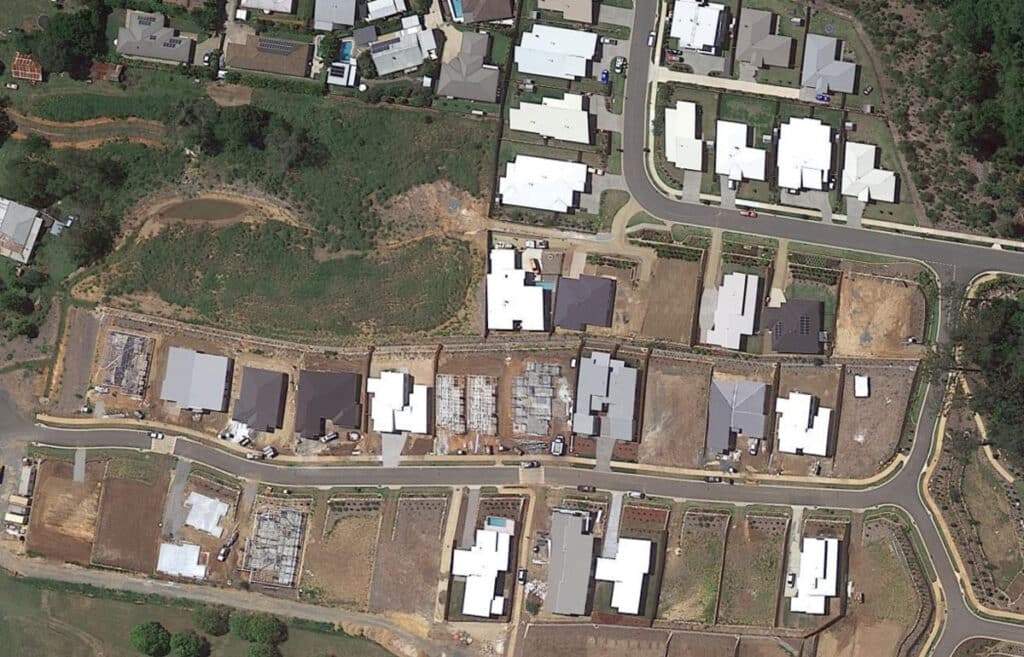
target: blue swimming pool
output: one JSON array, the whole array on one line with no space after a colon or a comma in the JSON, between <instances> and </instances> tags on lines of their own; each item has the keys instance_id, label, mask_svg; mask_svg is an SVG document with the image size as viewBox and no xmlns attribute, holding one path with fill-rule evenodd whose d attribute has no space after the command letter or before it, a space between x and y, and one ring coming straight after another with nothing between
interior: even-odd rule
<instances>
[{"instance_id":1,"label":"blue swimming pool","mask_svg":"<svg viewBox=\"0 0 1024 657\"><path fill-rule=\"evenodd\" d=\"M463 13L462 0L449 0L449 3L452 10L453 18L457 21L461 21L463 18Z\"/></svg>"},{"instance_id":2,"label":"blue swimming pool","mask_svg":"<svg viewBox=\"0 0 1024 657\"><path fill-rule=\"evenodd\" d=\"M339 61L347 61L351 59L351 55L353 48L354 43L350 41L346 41L341 44L339 51Z\"/></svg>"}]
</instances>

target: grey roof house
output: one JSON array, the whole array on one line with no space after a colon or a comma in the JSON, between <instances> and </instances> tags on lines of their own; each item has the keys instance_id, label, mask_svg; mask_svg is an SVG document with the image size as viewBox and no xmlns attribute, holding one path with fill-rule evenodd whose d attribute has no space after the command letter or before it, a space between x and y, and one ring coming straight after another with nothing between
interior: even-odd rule
<instances>
[{"instance_id":1,"label":"grey roof house","mask_svg":"<svg viewBox=\"0 0 1024 657\"><path fill-rule=\"evenodd\" d=\"M709 397L708 418L705 446L707 454L715 456L735 449L735 437L741 434L750 438L764 439L766 418L765 409L767 386L762 382L743 380L729 380L712 377Z\"/></svg>"},{"instance_id":2,"label":"grey roof house","mask_svg":"<svg viewBox=\"0 0 1024 657\"><path fill-rule=\"evenodd\" d=\"M580 331L585 330L587 326L597 326L608 327L612 326L616 287L616 279L596 276L582 275L577 279L561 277L557 284L555 302L554 325L561 328Z\"/></svg>"},{"instance_id":3,"label":"grey roof house","mask_svg":"<svg viewBox=\"0 0 1024 657\"><path fill-rule=\"evenodd\" d=\"M377 30L376 26L371 25L357 28L353 31L353 39L356 47L366 47L368 46L377 39Z\"/></svg>"},{"instance_id":4,"label":"grey roof house","mask_svg":"<svg viewBox=\"0 0 1024 657\"><path fill-rule=\"evenodd\" d=\"M361 403L362 377L358 374L338 372L308 371L304 370L299 373L297 394L296 431L302 438L315 439L325 434L327 420L336 428L360 429L362 413Z\"/></svg>"},{"instance_id":5,"label":"grey roof house","mask_svg":"<svg viewBox=\"0 0 1024 657\"><path fill-rule=\"evenodd\" d=\"M126 57L165 62L188 63L192 60L195 42L192 38L179 36L178 31L166 26L166 19L163 14L138 11L129 9L126 13L126 24L118 30L116 49L119 54Z\"/></svg>"},{"instance_id":6,"label":"grey roof house","mask_svg":"<svg viewBox=\"0 0 1024 657\"><path fill-rule=\"evenodd\" d=\"M545 602L547 612L566 615L585 615L587 604L594 550L594 537L590 532L590 519L588 514L578 511L556 509L552 514L550 530L550 558L548 574L548 592Z\"/></svg>"},{"instance_id":7,"label":"grey roof house","mask_svg":"<svg viewBox=\"0 0 1024 657\"><path fill-rule=\"evenodd\" d=\"M791 67L795 41L790 37L773 33L773 29L776 18L772 12L763 10L743 8L739 18L740 23L737 39L736 56L739 61L750 63L758 68L765 66Z\"/></svg>"},{"instance_id":8,"label":"grey roof house","mask_svg":"<svg viewBox=\"0 0 1024 657\"><path fill-rule=\"evenodd\" d=\"M235 404L232 420L246 424L250 428L258 431L271 432L282 427L288 386L288 377L285 373L257 368L245 367L242 374L242 383L239 397Z\"/></svg>"},{"instance_id":9,"label":"grey roof house","mask_svg":"<svg viewBox=\"0 0 1024 657\"><path fill-rule=\"evenodd\" d=\"M36 210L7 199L0 198L0 255L10 258L21 263L27 263L33 250L43 223L40 213Z\"/></svg>"},{"instance_id":10,"label":"grey roof house","mask_svg":"<svg viewBox=\"0 0 1024 657\"><path fill-rule=\"evenodd\" d=\"M500 73L498 67L483 63L488 54L489 37L486 33L464 32L461 36L461 47L458 55L441 66L438 85L436 91L437 95L478 101L493 102L497 99L497 89Z\"/></svg>"},{"instance_id":11,"label":"grey roof house","mask_svg":"<svg viewBox=\"0 0 1024 657\"><path fill-rule=\"evenodd\" d=\"M314 30L331 31L354 25L356 21L356 0L316 0L314 12Z\"/></svg>"},{"instance_id":12,"label":"grey roof house","mask_svg":"<svg viewBox=\"0 0 1024 657\"><path fill-rule=\"evenodd\" d=\"M512 3L508 0L463 0L462 4L463 14L463 21L466 23L472 23L499 20L505 19L513 17Z\"/></svg>"},{"instance_id":13,"label":"grey roof house","mask_svg":"<svg viewBox=\"0 0 1024 657\"><path fill-rule=\"evenodd\" d=\"M856 64L839 60L840 42L833 37L815 34L807 34L805 44L801 82L802 87L812 88L818 93L840 92L853 93L856 79Z\"/></svg>"},{"instance_id":14,"label":"grey roof house","mask_svg":"<svg viewBox=\"0 0 1024 657\"><path fill-rule=\"evenodd\" d=\"M770 331L772 336L772 350L781 353L814 354L821 353L820 333L823 326L824 304L819 300L793 299L787 301L777 308L766 307L761 310L761 329Z\"/></svg>"},{"instance_id":15,"label":"grey roof house","mask_svg":"<svg viewBox=\"0 0 1024 657\"><path fill-rule=\"evenodd\" d=\"M609 353L595 351L588 357L579 359L577 391L572 419L572 428L575 433L590 436L598 436L626 441L633 441L633 424L638 371L619 360L611 358Z\"/></svg>"},{"instance_id":16,"label":"grey roof house","mask_svg":"<svg viewBox=\"0 0 1024 657\"><path fill-rule=\"evenodd\" d=\"M231 381L232 360L226 357L201 353L186 348L170 347L160 397L163 400L172 402L184 409L199 411L214 411L221 412L226 410Z\"/></svg>"},{"instance_id":17,"label":"grey roof house","mask_svg":"<svg viewBox=\"0 0 1024 657\"><path fill-rule=\"evenodd\" d=\"M402 19L403 29L388 39L375 41L370 47L371 57L378 75L382 76L417 68L428 58L436 58L436 41L432 30L422 28L416 15Z\"/></svg>"}]
</instances>

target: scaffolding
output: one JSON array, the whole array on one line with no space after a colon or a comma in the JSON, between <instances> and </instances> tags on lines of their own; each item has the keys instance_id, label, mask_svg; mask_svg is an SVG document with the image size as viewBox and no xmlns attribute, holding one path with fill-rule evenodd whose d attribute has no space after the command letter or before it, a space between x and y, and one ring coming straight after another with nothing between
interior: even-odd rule
<instances>
[{"instance_id":1,"label":"scaffolding","mask_svg":"<svg viewBox=\"0 0 1024 657\"><path fill-rule=\"evenodd\" d=\"M527 362L525 375L515 377L512 385L513 407L513 433L542 436L550 434L552 415L552 401L556 394L556 385L561 377L561 366L556 364Z\"/></svg>"},{"instance_id":2,"label":"scaffolding","mask_svg":"<svg viewBox=\"0 0 1024 657\"><path fill-rule=\"evenodd\" d=\"M486 435L497 435L497 379L493 377L480 375L468 375L467 380L467 422L470 429Z\"/></svg>"},{"instance_id":3,"label":"scaffolding","mask_svg":"<svg viewBox=\"0 0 1024 657\"><path fill-rule=\"evenodd\" d=\"M256 584L279 587L293 587L296 583L305 525L306 514L301 510L285 506L274 506L256 509L253 534L246 542L242 570L249 572L249 581Z\"/></svg>"},{"instance_id":4,"label":"scaffolding","mask_svg":"<svg viewBox=\"0 0 1024 657\"><path fill-rule=\"evenodd\" d=\"M146 385L150 363L150 347L152 339L146 336L115 331L108 332L100 365L101 381L103 386L120 389L131 395L142 395Z\"/></svg>"},{"instance_id":5,"label":"scaffolding","mask_svg":"<svg viewBox=\"0 0 1024 657\"><path fill-rule=\"evenodd\" d=\"M436 380L437 412L437 425L455 434L466 434L465 396L465 378L457 375L439 374Z\"/></svg>"}]
</instances>

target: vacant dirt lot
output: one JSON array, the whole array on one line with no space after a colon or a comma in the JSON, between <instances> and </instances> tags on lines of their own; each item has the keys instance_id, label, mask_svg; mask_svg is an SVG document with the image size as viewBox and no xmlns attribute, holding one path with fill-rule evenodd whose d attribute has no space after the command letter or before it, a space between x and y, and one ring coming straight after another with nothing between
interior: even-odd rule
<instances>
[{"instance_id":1,"label":"vacant dirt lot","mask_svg":"<svg viewBox=\"0 0 1024 657\"><path fill-rule=\"evenodd\" d=\"M893 457L900 438L912 391L916 364L864 367L847 367L842 398L842 409L837 430L836 447L832 475L838 477L861 478L870 476L884 467ZM853 376L858 374L869 376L871 393L869 398L854 398Z\"/></svg>"},{"instance_id":2,"label":"vacant dirt lot","mask_svg":"<svg viewBox=\"0 0 1024 657\"><path fill-rule=\"evenodd\" d=\"M444 497L422 497L402 496L389 500L385 508L377 551L377 559L371 585L369 606L371 611L395 611L415 614L430 620L433 616L439 577L443 535L449 500ZM401 573L401 577L396 577L394 573Z\"/></svg>"},{"instance_id":3,"label":"vacant dirt lot","mask_svg":"<svg viewBox=\"0 0 1024 657\"><path fill-rule=\"evenodd\" d=\"M644 412L644 433L639 448L639 459L641 463L683 467L697 467L703 462L708 405L708 393L712 368L709 363L699 361L651 360L647 379Z\"/></svg>"},{"instance_id":4,"label":"vacant dirt lot","mask_svg":"<svg viewBox=\"0 0 1024 657\"><path fill-rule=\"evenodd\" d=\"M246 105L251 102L252 94L252 88L244 85L230 84L222 82L209 82L206 86L206 92L216 104L222 107L234 107Z\"/></svg>"},{"instance_id":5,"label":"vacant dirt lot","mask_svg":"<svg viewBox=\"0 0 1024 657\"><path fill-rule=\"evenodd\" d=\"M684 516L679 535L670 537L671 543L667 552L659 606L659 617L670 620L693 621L712 624L715 620L725 543L730 517L727 513L688 511Z\"/></svg>"},{"instance_id":6,"label":"vacant dirt lot","mask_svg":"<svg viewBox=\"0 0 1024 657\"><path fill-rule=\"evenodd\" d=\"M655 264L651 281L647 284L650 290L647 312L643 322L642 333L645 337L662 339L691 344L694 336L695 314L699 297L702 263L673 259L659 258Z\"/></svg>"},{"instance_id":7,"label":"vacant dirt lot","mask_svg":"<svg viewBox=\"0 0 1024 657\"><path fill-rule=\"evenodd\" d=\"M735 657L789 657L800 652L801 641L797 639L789 639L783 640L793 644L789 646L783 645L782 640L775 638L757 638L745 637L740 640L738 649ZM824 653L819 650L818 655L832 655L829 653Z\"/></svg>"},{"instance_id":8,"label":"vacant dirt lot","mask_svg":"<svg viewBox=\"0 0 1024 657\"><path fill-rule=\"evenodd\" d=\"M328 503L320 504L312 520L306 549L301 586L305 591L316 591L318 602L365 610L367 606L382 515L382 499L376 496L336 497Z\"/></svg>"},{"instance_id":9,"label":"vacant dirt lot","mask_svg":"<svg viewBox=\"0 0 1024 657\"><path fill-rule=\"evenodd\" d=\"M44 460L38 469L27 541L27 550L60 560L84 564L89 564L96 532L96 525L104 468L104 463L95 462L87 463L85 481L73 482L73 463L57 460Z\"/></svg>"},{"instance_id":10,"label":"vacant dirt lot","mask_svg":"<svg viewBox=\"0 0 1024 657\"><path fill-rule=\"evenodd\" d=\"M837 323L835 349L836 355L859 356L911 356L919 352L919 346L907 344L907 337L923 338L925 327L925 297L917 284L909 281L857 274L847 272L843 277L837 314Z\"/></svg>"},{"instance_id":11,"label":"vacant dirt lot","mask_svg":"<svg viewBox=\"0 0 1024 657\"><path fill-rule=\"evenodd\" d=\"M667 632L659 630L603 626L579 625L565 626L553 625L529 625L524 638L523 657L622 657L625 653L632 657L665 657L667 644L671 635Z\"/></svg>"},{"instance_id":12,"label":"vacant dirt lot","mask_svg":"<svg viewBox=\"0 0 1024 657\"><path fill-rule=\"evenodd\" d=\"M74 414L83 405L83 397L89 386L96 349L99 326L99 321L93 313L85 309L70 307L68 311L67 325L65 331L66 338L59 356L59 390L56 413L66 415Z\"/></svg>"},{"instance_id":13,"label":"vacant dirt lot","mask_svg":"<svg viewBox=\"0 0 1024 657\"><path fill-rule=\"evenodd\" d=\"M787 532L788 518L749 515L745 518L735 518L728 533L718 621L725 624L771 627L775 624L777 604L780 591L783 556Z\"/></svg>"},{"instance_id":14,"label":"vacant dirt lot","mask_svg":"<svg viewBox=\"0 0 1024 657\"><path fill-rule=\"evenodd\" d=\"M129 479L111 478L106 480L97 529L97 535L93 553L93 563L136 572L152 572L155 568L161 531L160 524L163 514L165 497L169 481L169 470L163 467L151 483Z\"/></svg>"},{"instance_id":15,"label":"vacant dirt lot","mask_svg":"<svg viewBox=\"0 0 1024 657\"><path fill-rule=\"evenodd\" d=\"M693 633L685 632L675 632L672 636L666 657L718 657L722 655L734 655L737 642L736 637L718 634Z\"/></svg>"}]
</instances>

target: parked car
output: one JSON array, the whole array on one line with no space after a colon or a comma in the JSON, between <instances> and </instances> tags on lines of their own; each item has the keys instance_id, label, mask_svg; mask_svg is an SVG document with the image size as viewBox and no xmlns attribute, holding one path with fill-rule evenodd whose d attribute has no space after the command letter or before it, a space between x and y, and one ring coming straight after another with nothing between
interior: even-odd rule
<instances>
[{"instance_id":1,"label":"parked car","mask_svg":"<svg viewBox=\"0 0 1024 657\"><path fill-rule=\"evenodd\" d=\"M161 440L164 438L164 434L162 432L148 431L148 437L152 440Z\"/></svg>"},{"instance_id":2,"label":"parked car","mask_svg":"<svg viewBox=\"0 0 1024 657\"><path fill-rule=\"evenodd\" d=\"M217 560L221 562L225 561L229 553L229 548L225 546L220 549L217 556Z\"/></svg>"},{"instance_id":3,"label":"parked car","mask_svg":"<svg viewBox=\"0 0 1024 657\"><path fill-rule=\"evenodd\" d=\"M525 469L531 469L540 467L540 463L535 460L530 461L524 461L520 463L521 467Z\"/></svg>"},{"instance_id":4,"label":"parked car","mask_svg":"<svg viewBox=\"0 0 1024 657\"><path fill-rule=\"evenodd\" d=\"M627 497L638 499L644 499L647 497L645 493L641 491L629 491L625 493Z\"/></svg>"},{"instance_id":5,"label":"parked car","mask_svg":"<svg viewBox=\"0 0 1024 657\"><path fill-rule=\"evenodd\" d=\"M750 442L748 450L749 454L753 455L757 455L758 451L759 451L760 441L752 439Z\"/></svg>"},{"instance_id":6,"label":"parked car","mask_svg":"<svg viewBox=\"0 0 1024 657\"><path fill-rule=\"evenodd\" d=\"M13 90L17 90L20 86L16 83L6 83L5 86L8 89Z\"/></svg>"},{"instance_id":7,"label":"parked car","mask_svg":"<svg viewBox=\"0 0 1024 657\"><path fill-rule=\"evenodd\" d=\"M564 436L558 435L552 442L550 448L550 453L554 456L562 456L565 452L565 441Z\"/></svg>"},{"instance_id":8,"label":"parked car","mask_svg":"<svg viewBox=\"0 0 1024 657\"><path fill-rule=\"evenodd\" d=\"M758 214L756 211L750 210L743 210L739 212L740 216L750 218L757 218Z\"/></svg>"},{"instance_id":9,"label":"parked car","mask_svg":"<svg viewBox=\"0 0 1024 657\"><path fill-rule=\"evenodd\" d=\"M705 477L705 482L708 483L720 483L724 480L720 477L716 476L707 476L709 477Z\"/></svg>"},{"instance_id":10,"label":"parked car","mask_svg":"<svg viewBox=\"0 0 1024 657\"><path fill-rule=\"evenodd\" d=\"M647 43L648 47L652 47L655 45L656 39L656 33L655 31L651 31L648 36Z\"/></svg>"},{"instance_id":11,"label":"parked car","mask_svg":"<svg viewBox=\"0 0 1024 657\"><path fill-rule=\"evenodd\" d=\"M826 103L830 102L831 98L829 94L816 94L815 99L817 101Z\"/></svg>"},{"instance_id":12,"label":"parked car","mask_svg":"<svg viewBox=\"0 0 1024 657\"><path fill-rule=\"evenodd\" d=\"M609 84L610 76L608 69L602 69L600 76L600 80L601 84L605 85Z\"/></svg>"},{"instance_id":13,"label":"parked car","mask_svg":"<svg viewBox=\"0 0 1024 657\"><path fill-rule=\"evenodd\" d=\"M328 443L338 438L339 436L338 432L333 431L326 434L320 438L320 442L324 443Z\"/></svg>"},{"instance_id":14,"label":"parked car","mask_svg":"<svg viewBox=\"0 0 1024 657\"><path fill-rule=\"evenodd\" d=\"M577 491L585 493L592 493L597 491L596 487L592 485L577 485Z\"/></svg>"},{"instance_id":15,"label":"parked car","mask_svg":"<svg viewBox=\"0 0 1024 657\"><path fill-rule=\"evenodd\" d=\"M547 240L538 240L536 243L536 248L541 249L548 249L549 247L549 241Z\"/></svg>"},{"instance_id":16,"label":"parked car","mask_svg":"<svg viewBox=\"0 0 1024 657\"><path fill-rule=\"evenodd\" d=\"M210 64L211 60L211 53L205 53L203 57L203 64L207 66Z\"/></svg>"},{"instance_id":17,"label":"parked car","mask_svg":"<svg viewBox=\"0 0 1024 657\"><path fill-rule=\"evenodd\" d=\"M246 452L246 459L251 460L262 460L266 457L263 452Z\"/></svg>"},{"instance_id":18,"label":"parked car","mask_svg":"<svg viewBox=\"0 0 1024 657\"><path fill-rule=\"evenodd\" d=\"M796 573L787 573L787 586L792 588L796 586L796 581L797 577Z\"/></svg>"},{"instance_id":19,"label":"parked car","mask_svg":"<svg viewBox=\"0 0 1024 657\"><path fill-rule=\"evenodd\" d=\"M247 447L251 445L252 443L251 439L247 438L248 437L243 437L239 442L238 444L243 447Z\"/></svg>"},{"instance_id":20,"label":"parked car","mask_svg":"<svg viewBox=\"0 0 1024 657\"><path fill-rule=\"evenodd\" d=\"M262 449L262 453L269 458L275 458L278 454L277 450L272 446L268 445Z\"/></svg>"},{"instance_id":21,"label":"parked car","mask_svg":"<svg viewBox=\"0 0 1024 657\"><path fill-rule=\"evenodd\" d=\"M527 579L528 573L527 569L522 568L517 571L517 579L519 583L526 583Z\"/></svg>"},{"instance_id":22,"label":"parked car","mask_svg":"<svg viewBox=\"0 0 1024 657\"><path fill-rule=\"evenodd\" d=\"M626 61L624 57L618 55L613 61L613 71L617 74L622 74L624 70Z\"/></svg>"},{"instance_id":23,"label":"parked car","mask_svg":"<svg viewBox=\"0 0 1024 657\"><path fill-rule=\"evenodd\" d=\"M360 433L357 431L350 431L348 434L348 440L354 442L358 442L361 437Z\"/></svg>"},{"instance_id":24,"label":"parked car","mask_svg":"<svg viewBox=\"0 0 1024 657\"><path fill-rule=\"evenodd\" d=\"M601 39L601 43L603 44L612 45L618 45L618 40L610 37L602 37Z\"/></svg>"},{"instance_id":25,"label":"parked car","mask_svg":"<svg viewBox=\"0 0 1024 657\"><path fill-rule=\"evenodd\" d=\"M526 240L525 243L525 247L528 248L536 248L536 241L534 240Z\"/></svg>"},{"instance_id":26,"label":"parked car","mask_svg":"<svg viewBox=\"0 0 1024 657\"><path fill-rule=\"evenodd\" d=\"M869 95L871 94L873 90L873 86L871 85L867 85L869 86L865 87L862 93L865 95Z\"/></svg>"}]
</instances>

